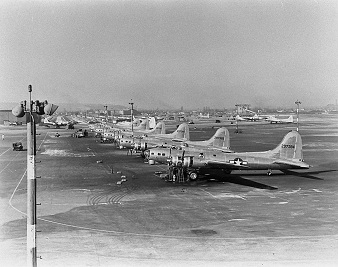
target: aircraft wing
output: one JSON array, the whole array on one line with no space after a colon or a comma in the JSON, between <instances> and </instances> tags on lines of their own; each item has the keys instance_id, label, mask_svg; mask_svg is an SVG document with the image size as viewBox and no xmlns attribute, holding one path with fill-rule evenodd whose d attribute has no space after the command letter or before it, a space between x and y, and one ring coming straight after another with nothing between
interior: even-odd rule
<instances>
[{"instance_id":1,"label":"aircraft wing","mask_svg":"<svg viewBox=\"0 0 338 267\"><path fill-rule=\"evenodd\" d=\"M183 147L187 147L193 149L203 151L201 150L213 151L217 151L225 153L233 153L235 152L227 147L218 147L208 146L196 144L188 144L183 141L181 145Z\"/></svg>"},{"instance_id":2,"label":"aircraft wing","mask_svg":"<svg viewBox=\"0 0 338 267\"><path fill-rule=\"evenodd\" d=\"M205 163L211 167L217 168L236 169L245 169L249 168L248 163L247 161L243 161L242 159L238 158L237 158L233 160L223 161L207 161L207 163Z\"/></svg>"}]
</instances>

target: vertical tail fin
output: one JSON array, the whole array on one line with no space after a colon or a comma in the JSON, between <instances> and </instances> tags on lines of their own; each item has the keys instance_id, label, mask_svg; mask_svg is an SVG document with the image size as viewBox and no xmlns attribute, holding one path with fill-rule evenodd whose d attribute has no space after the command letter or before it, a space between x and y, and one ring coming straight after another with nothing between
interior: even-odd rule
<instances>
[{"instance_id":1,"label":"vertical tail fin","mask_svg":"<svg viewBox=\"0 0 338 267\"><path fill-rule=\"evenodd\" d=\"M150 117L149 120L149 129L154 129L156 126L156 121L155 117Z\"/></svg>"},{"instance_id":2,"label":"vertical tail fin","mask_svg":"<svg viewBox=\"0 0 338 267\"><path fill-rule=\"evenodd\" d=\"M166 130L165 129L165 123L161 121L162 122L158 122L155 127L151 132L153 134L165 134Z\"/></svg>"},{"instance_id":3,"label":"vertical tail fin","mask_svg":"<svg viewBox=\"0 0 338 267\"><path fill-rule=\"evenodd\" d=\"M229 149L230 147L230 142L229 131L224 127L220 128L219 128L213 136L207 141L208 145L219 148L225 148Z\"/></svg>"},{"instance_id":4,"label":"vertical tail fin","mask_svg":"<svg viewBox=\"0 0 338 267\"><path fill-rule=\"evenodd\" d=\"M132 122L133 125L135 126L139 126L141 122L141 120L137 118L135 118Z\"/></svg>"},{"instance_id":5,"label":"vertical tail fin","mask_svg":"<svg viewBox=\"0 0 338 267\"><path fill-rule=\"evenodd\" d=\"M292 123L293 123L293 116L291 114L288 119L285 121Z\"/></svg>"},{"instance_id":6,"label":"vertical tail fin","mask_svg":"<svg viewBox=\"0 0 338 267\"><path fill-rule=\"evenodd\" d=\"M149 122L147 118L143 120L142 121L139 126L135 127L134 126L134 130L148 130L149 128Z\"/></svg>"},{"instance_id":7,"label":"vertical tail fin","mask_svg":"<svg viewBox=\"0 0 338 267\"><path fill-rule=\"evenodd\" d=\"M296 131L293 130L286 134L283 139L281 143L274 149L272 151L273 154L282 159L290 159L303 161L302 143L302 140L300 134Z\"/></svg>"},{"instance_id":8,"label":"vertical tail fin","mask_svg":"<svg viewBox=\"0 0 338 267\"><path fill-rule=\"evenodd\" d=\"M188 125L186 123L182 123L176 130L173 134L172 132L172 138L175 139L179 139L190 140L190 136L189 129Z\"/></svg>"}]
</instances>

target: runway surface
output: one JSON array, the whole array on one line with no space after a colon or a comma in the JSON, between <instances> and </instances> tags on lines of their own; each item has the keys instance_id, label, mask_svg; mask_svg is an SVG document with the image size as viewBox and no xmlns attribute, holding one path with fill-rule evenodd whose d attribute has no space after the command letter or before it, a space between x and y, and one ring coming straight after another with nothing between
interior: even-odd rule
<instances>
[{"instance_id":1,"label":"runway surface","mask_svg":"<svg viewBox=\"0 0 338 267\"><path fill-rule=\"evenodd\" d=\"M42 204L38 206L37 238L38 266L230 266L338 266L338 234L338 115L303 115L300 127L305 161L313 166L310 170L294 171L286 175L276 170L268 177L265 171L236 171L220 180L213 179L186 184L173 184L160 179L155 172L167 170L165 165L148 165L137 155L127 156L127 151L116 149L113 144L102 144L92 137L78 139L69 136L74 130L37 128L37 168L37 175L42 177L37 182L37 202ZM0 230L1 266L24 266L26 262L26 152L12 151L11 144L19 140L26 146L26 127L0 127L0 133L5 133L5 139L0 142ZM229 125L231 148L236 151L261 151L275 148L288 131L296 128L295 124L263 124L252 123L239 124L242 134L234 134L235 125ZM217 129L195 127L190 125L191 140L202 140L210 138ZM127 181L117 186L121 176L126 176ZM61 136L55 137L57 131Z\"/></svg>"}]
</instances>

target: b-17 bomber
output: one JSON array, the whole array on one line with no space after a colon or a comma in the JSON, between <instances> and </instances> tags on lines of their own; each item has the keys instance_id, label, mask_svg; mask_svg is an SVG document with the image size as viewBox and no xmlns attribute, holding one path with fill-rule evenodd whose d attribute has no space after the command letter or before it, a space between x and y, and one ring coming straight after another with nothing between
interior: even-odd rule
<instances>
[{"instance_id":1,"label":"b-17 bomber","mask_svg":"<svg viewBox=\"0 0 338 267\"><path fill-rule=\"evenodd\" d=\"M271 150L258 152L243 152L239 153L207 148L197 148L181 147L180 149L164 148L159 148L151 149L147 152L147 156L150 163L159 162L168 163L169 167L169 176L173 173L177 173L181 174L184 180L196 180L200 172L209 169L215 169L222 170L225 174L229 174L234 170L267 170L267 174L270 175L272 170L279 170L283 172L292 169L307 169L311 166L303 161L302 140L300 134L296 131L291 131L284 136L281 143L275 148Z\"/></svg>"}]
</instances>

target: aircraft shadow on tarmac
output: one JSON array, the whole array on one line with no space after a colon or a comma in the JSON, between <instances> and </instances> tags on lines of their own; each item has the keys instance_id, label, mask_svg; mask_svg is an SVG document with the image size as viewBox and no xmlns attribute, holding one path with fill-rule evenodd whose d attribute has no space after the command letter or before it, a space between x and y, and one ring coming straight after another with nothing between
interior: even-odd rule
<instances>
[{"instance_id":1,"label":"aircraft shadow on tarmac","mask_svg":"<svg viewBox=\"0 0 338 267\"><path fill-rule=\"evenodd\" d=\"M278 188L261 183L257 182L247 179L243 178L241 175L235 174L231 174L229 175L223 176L217 175L213 175L206 181L208 182L226 182L244 186L246 186L261 189L273 190L277 190ZM203 181L205 184L206 180Z\"/></svg>"},{"instance_id":2,"label":"aircraft shadow on tarmac","mask_svg":"<svg viewBox=\"0 0 338 267\"><path fill-rule=\"evenodd\" d=\"M284 170L283 172L277 173L272 173L271 176L267 176L265 177L282 176L287 175L291 175L304 178L318 180L324 180L324 178L320 178L312 175L317 175L323 173L338 171L336 169L332 169L330 170L313 171L307 172L297 172L289 170ZM256 176L259 174L250 173L252 174L245 174L245 176Z\"/></svg>"},{"instance_id":3,"label":"aircraft shadow on tarmac","mask_svg":"<svg viewBox=\"0 0 338 267\"><path fill-rule=\"evenodd\" d=\"M283 174L289 175L293 175L299 177L311 179L318 180L323 180L325 179L313 176L314 175L329 172L331 172L338 171L333 169L333 170L314 171L310 172L304 172L300 173L288 170L283 172L285 173Z\"/></svg>"},{"instance_id":4,"label":"aircraft shadow on tarmac","mask_svg":"<svg viewBox=\"0 0 338 267\"><path fill-rule=\"evenodd\" d=\"M225 178L222 179L222 181L226 181L232 183L245 186L252 187L260 189L276 190L279 188L256 182L248 179L246 179L239 175L237 175L233 174L235 175L230 175Z\"/></svg>"},{"instance_id":5,"label":"aircraft shadow on tarmac","mask_svg":"<svg viewBox=\"0 0 338 267\"><path fill-rule=\"evenodd\" d=\"M216 175L212 177L216 180L209 180L209 182L213 181L222 182L227 182L240 185L256 188L261 189L273 190L277 190L278 188L261 183L250 180L242 177L242 175L236 174L233 174L229 175L225 176L227 177ZM331 170L315 171L298 173L298 172L288 170L283 172L283 173L278 174L276 173L272 175L274 176L287 175L291 175L303 178L318 180L323 180L325 179L314 176L315 175L323 173L338 171L334 169ZM253 177L259 175L257 174L252 173L250 174L245 174L245 176L248 176ZM268 176L266 177L270 177L272 176Z\"/></svg>"}]
</instances>

